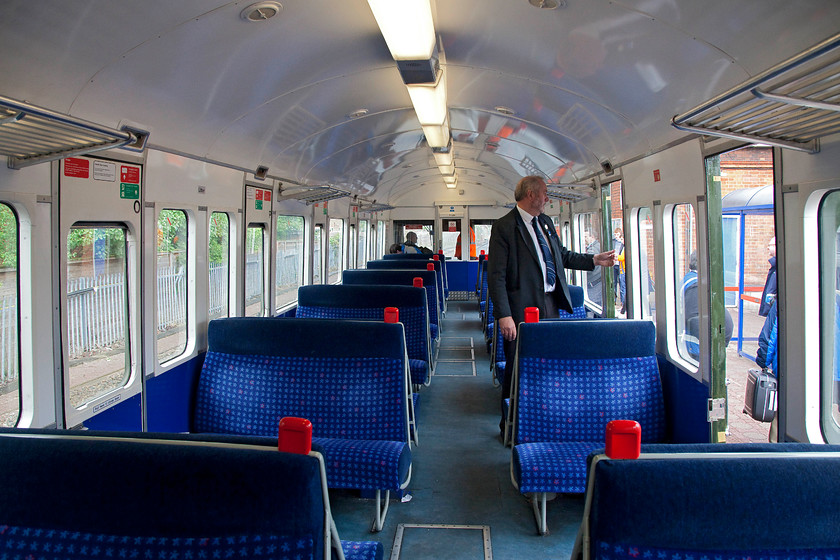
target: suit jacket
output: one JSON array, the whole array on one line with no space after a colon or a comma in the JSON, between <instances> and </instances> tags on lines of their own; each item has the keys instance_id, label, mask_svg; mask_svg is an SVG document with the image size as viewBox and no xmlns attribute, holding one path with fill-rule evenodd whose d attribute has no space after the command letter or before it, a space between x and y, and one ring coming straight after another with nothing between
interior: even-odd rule
<instances>
[{"instance_id":1,"label":"suit jacket","mask_svg":"<svg viewBox=\"0 0 840 560\"><path fill-rule=\"evenodd\" d=\"M488 266L488 290L494 306L494 318L499 319L510 315L517 324L524 321L524 311L526 307L539 307L541 318L546 316L543 275L536 247L527 228L532 226L523 222L518 210L514 209L493 224L489 245ZM557 275L555 289L552 293L558 308L571 313L572 307L565 278L565 268L584 270L595 270L593 255L568 251L562 244L549 217L542 213L538 219L543 234L552 249Z\"/></svg>"}]
</instances>

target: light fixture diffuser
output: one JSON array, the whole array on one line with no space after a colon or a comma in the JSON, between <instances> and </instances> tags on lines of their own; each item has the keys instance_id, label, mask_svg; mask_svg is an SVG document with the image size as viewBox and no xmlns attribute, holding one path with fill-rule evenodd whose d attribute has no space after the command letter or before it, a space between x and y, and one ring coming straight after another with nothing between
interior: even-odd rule
<instances>
[{"instance_id":1,"label":"light fixture diffuser","mask_svg":"<svg viewBox=\"0 0 840 560\"><path fill-rule=\"evenodd\" d=\"M439 170L440 170L443 175L453 175L455 171L455 168L454 163L450 163L447 165L438 165Z\"/></svg>"},{"instance_id":2,"label":"light fixture diffuser","mask_svg":"<svg viewBox=\"0 0 840 560\"><path fill-rule=\"evenodd\" d=\"M437 165L440 166L446 166L450 165L454 163L454 157L450 150L450 152L444 152L446 153L432 152Z\"/></svg>"},{"instance_id":3,"label":"light fixture diffuser","mask_svg":"<svg viewBox=\"0 0 840 560\"><path fill-rule=\"evenodd\" d=\"M438 147L443 147L447 146L450 140L450 132L448 120L447 118L442 125L421 125L428 145L433 148Z\"/></svg>"},{"instance_id":4,"label":"light fixture diffuser","mask_svg":"<svg viewBox=\"0 0 840 560\"><path fill-rule=\"evenodd\" d=\"M390 51L394 60L428 60L432 58L435 45L435 33L429 0L368 0L369 5Z\"/></svg>"},{"instance_id":5,"label":"light fixture diffuser","mask_svg":"<svg viewBox=\"0 0 840 560\"><path fill-rule=\"evenodd\" d=\"M416 112L421 125L438 125L443 123L446 117L447 111L447 102L445 72L440 71L437 83L432 86L428 85L407 85L408 92Z\"/></svg>"}]
</instances>

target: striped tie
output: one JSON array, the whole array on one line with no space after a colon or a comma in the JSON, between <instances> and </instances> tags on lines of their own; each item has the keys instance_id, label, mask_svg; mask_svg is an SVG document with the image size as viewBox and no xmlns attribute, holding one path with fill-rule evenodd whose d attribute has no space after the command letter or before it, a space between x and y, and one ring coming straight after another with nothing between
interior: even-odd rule
<instances>
[{"instance_id":1,"label":"striped tie","mask_svg":"<svg viewBox=\"0 0 840 560\"><path fill-rule=\"evenodd\" d=\"M545 238L540 231L539 224L537 217L532 218L532 223L546 266L546 282L550 287L556 283L556 271L554 262L551 251Z\"/></svg>"}]
</instances>

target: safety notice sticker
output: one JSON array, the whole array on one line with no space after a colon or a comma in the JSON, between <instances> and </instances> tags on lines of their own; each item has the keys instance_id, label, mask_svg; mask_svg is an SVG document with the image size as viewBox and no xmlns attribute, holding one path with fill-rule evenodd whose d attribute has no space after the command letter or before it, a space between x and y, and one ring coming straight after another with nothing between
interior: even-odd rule
<instances>
[{"instance_id":1,"label":"safety notice sticker","mask_svg":"<svg viewBox=\"0 0 840 560\"><path fill-rule=\"evenodd\" d=\"M95 180L114 182L116 179L116 164L111 162L102 161L98 160L94 160L93 164L93 176Z\"/></svg>"},{"instance_id":2,"label":"safety notice sticker","mask_svg":"<svg viewBox=\"0 0 840 560\"><path fill-rule=\"evenodd\" d=\"M72 177L88 179L90 177L89 164L89 160L80 158L66 158L64 161L64 175L68 177Z\"/></svg>"},{"instance_id":3,"label":"safety notice sticker","mask_svg":"<svg viewBox=\"0 0 840 560\"><path fill-rule=\"evenodd\" d=\"M120 183L120 198L125 199L139 199L139 184L124 183Z\"/></svg>"},{"instance_id":4,"label":"safety notice sticker","mask_svg":"<svg viewBox=\"0 0 840 560\"><path fill-rule=\"evenodd\" d=\"M125 165L121 165L120 178L121 182L139 184L140 180L140 171L139 167Z\"/></svg>"}]
</instances>

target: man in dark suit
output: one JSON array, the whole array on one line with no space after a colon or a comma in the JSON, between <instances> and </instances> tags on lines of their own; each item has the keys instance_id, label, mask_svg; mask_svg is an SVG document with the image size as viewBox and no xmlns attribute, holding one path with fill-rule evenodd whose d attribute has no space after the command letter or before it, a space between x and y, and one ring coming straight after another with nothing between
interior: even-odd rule
<instances>
[{"instance_id":1,"label":"man in dark suit","mask_svg":"<svg viewBox=\"0 0 840 560\"><path fill-rule=\"evenodd\" d=\"M596 266L615 266L615 250L592 255L568 251L561 243L550 218L542 212L548 200L546 183L540 176L528 176L521 179L515 189L516 208L493 224L489 245L488 268L488 291L494 307L494 315L504 340L506 363L502 397L502 410L504 410L504 399L509 398L516 344L517 325L524 321L525 307L538 307L541 318L557 318L559 308L572 313L572 306L565 278L565 268L593 271ZM505 416L499 426L503 432Z\"/></svg>"}]
</instances>

